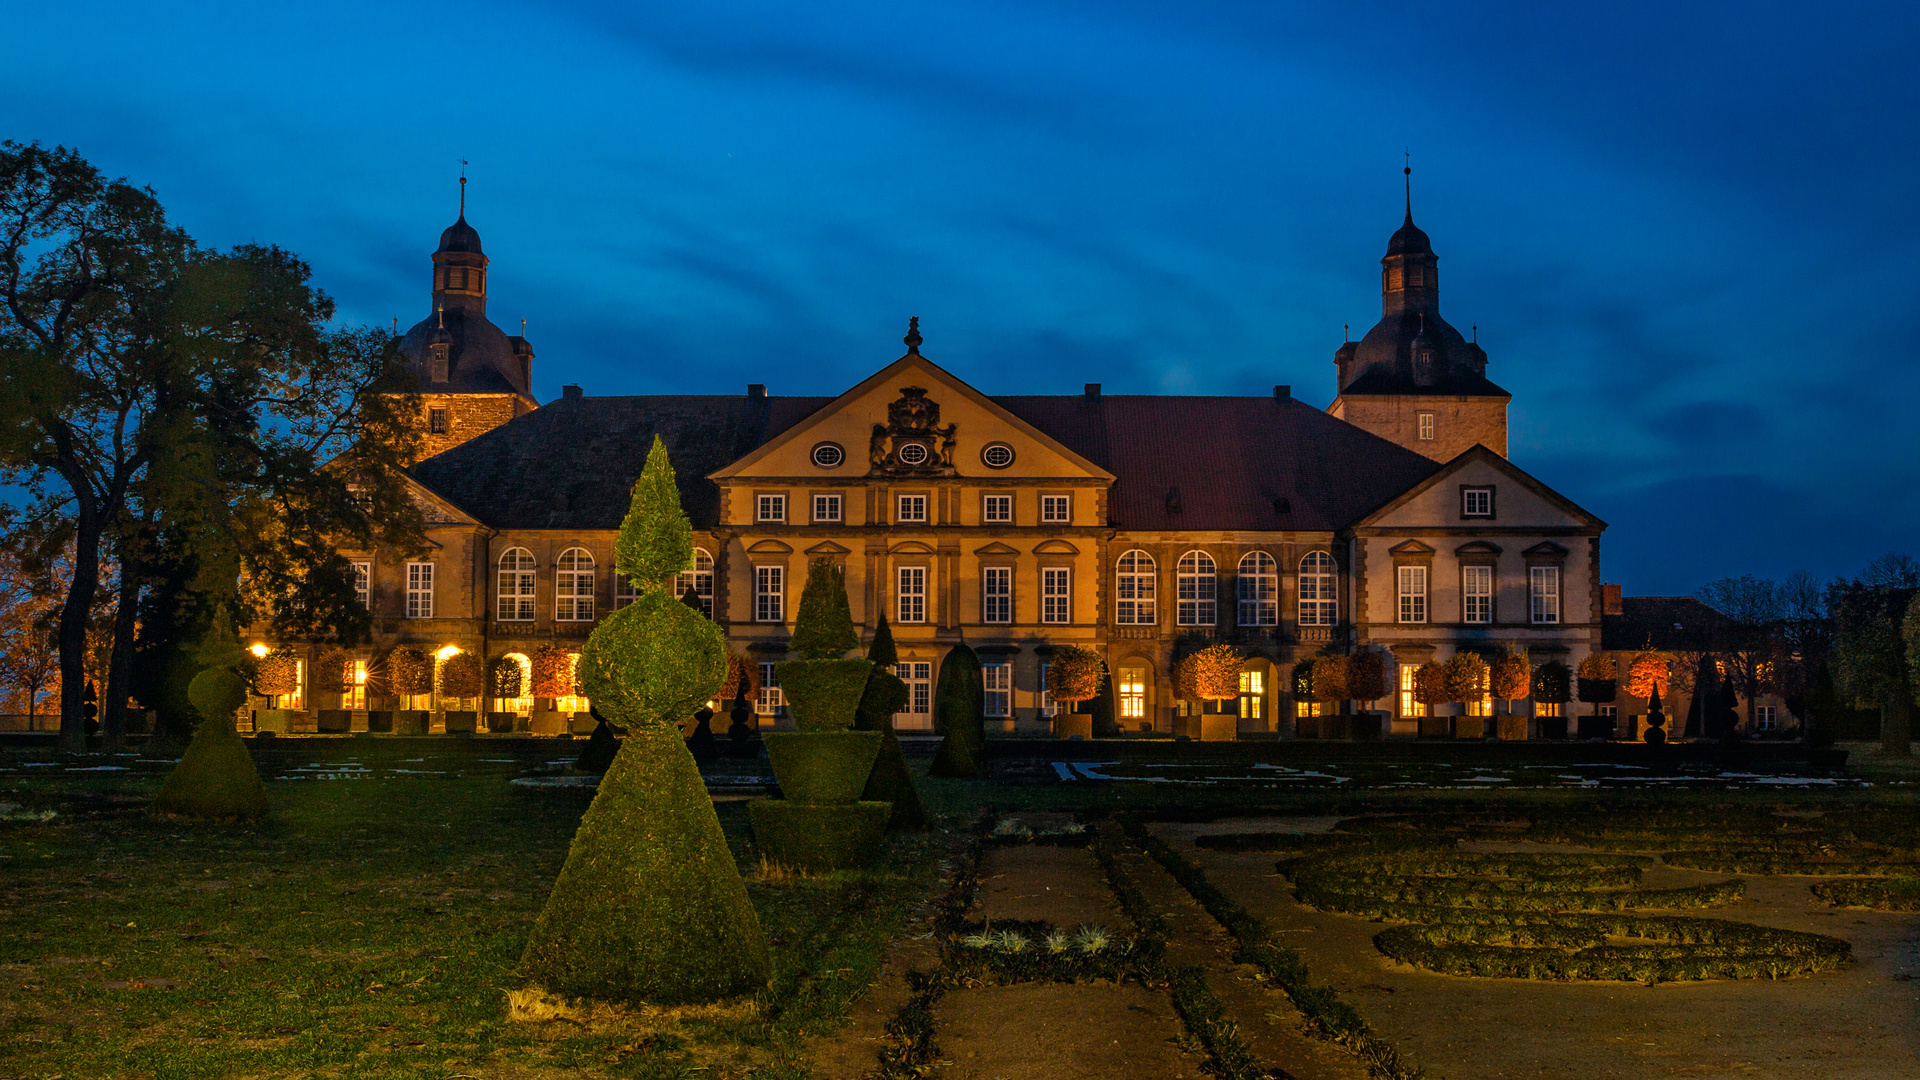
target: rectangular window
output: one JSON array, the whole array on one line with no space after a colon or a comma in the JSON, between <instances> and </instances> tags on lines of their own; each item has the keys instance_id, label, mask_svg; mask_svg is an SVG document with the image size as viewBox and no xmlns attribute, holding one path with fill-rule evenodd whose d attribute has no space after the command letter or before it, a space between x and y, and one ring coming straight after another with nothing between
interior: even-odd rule
<instances>
[{"instance_id":1,"label":"rectangular window","mask_svg":"<svg viewBox=\"0 0 1920 1080\"><path fill-rule=\"evenodd\" d=\"M1146 718L1146 669L1128 667L1119 669L1116 689L1118 700L1119 717L1123 719L1140 720Z\"/></svg>"},{"instance_id":2,"label":"rectangular window","mask_svg":"<svg viewBox=\"0 0 1920 1080\"><path fill-rule=\"evenodd\" d=\"M928 496L921 494L898 496L896 523L925 523L927 519L927 510Z\"/></svg>"},{"instance_id":3,"label":"rectangular window","mask_svg":"<svg viewBox=\"0 0 1920 1080\"><path fill-rule=\"evenodd\" d=\"M896 715L909 718L909 722L929 716L931 709L932 683L932 666L931 662L907 661L896 665L893 672L907 684L909 695L907 707L902 713Z\"/></svg>"},{"instance_id":4,"label":"rectangular window","mask_svg":"<svg viewBox=\"0 0 1920 1080\"><path fill-rule=\"evenodd\" d=\"M355 659L348 662L346 674L347 685L342 695L341 708L350 711L367 709L367 673L368 661L364 659Z\"/></svg>"},{"instance_id":5,"label":"rectangular window","mask_svg":"<svg viewBox=\"0 0 1920 1080\"><path fill-rule=\"evenodd\" d=\"M1264 672L1260 670L1250 670L1239 673L1239 714L1242 719L1257 720L1264 720Z\"/></svg>"},{"instance_id":6,"label":"rectangular window","mask_svg":"<svg viewBox=\"0 0 1920 1080\"><path fill-rule=\"evenodd\" d=\"M1469 566L1462 567L1463 609L1463 623L1487 623L1491 621L1493 598L1493 566Z\"/></svg>"},{"instance_id":7,"label":"rectangular window","mask_svg":"<svg viewBox=\"0 0 1920 1080\"><path fill-rule=\"evenodd\" d=\"M784 715L785 708L784 693L779 684L775 665L772 661L760 663L761 683L755 702L755 713L760 716L777 717Z\"/></svg>"},{"instance_id":8,"label":"rectangular window","mask_svg":"<svg viewBox=\"0 0 1920 1080\"><path fill-rule=\"evenodd\" d=\"M1538 717L1553 718L1561 716L1562 705L1558 703L1535 703L1535 714Z\"/></svg>"},{"instance_id":9,"label":"rectangular window","mask_svg":"<svg viewBox=\"0 0 1920 1080\"><path fill-rule=\"evenodd\" d=\"M639 595L638 591L626 575L616 572L615 576L614 609L618 610L635 601ZM712 615L710 609L707 614Z\"/></svg>"},{"instance_id":10,"label":"rectangular window","mask_svg":"<svg viewBox=\"0 0 1920 1080\"><path fill-rule=\"evenodd\" d=\"M1431 412L1419 412L1417 416L1417 436L1420 441L1432 441L1435 437L1435 415Z\"/></svg>"},{"instance_id":11,"label":"rectangular window","mask_svg":"<svg viewBox=\"0 0 1920 1080\"><path fill-rule=\"evenodd\" d=\"M842 519L842 494L814 494L812 520L816 524L827 523L840 523Z\"/></svg>"},{"instance_id":12,"label":"rectangular window","mask_svg":"<svg viewBox=\"0 0 1920 1080\"><path fill-rule=\"evenodd\" d=\"M1071 495L1042 495L1041 500L1041 519L1043 523L1069 524L1071 520Z\"/></svg>"},{"instance_id":13,"label":"rectangular window","mask_svg":"<svg viewBox=\"0 0 1920 1080\"><path fill-rule=\"evenodd\" d=\"M1049 693L1050 663L1042 663L1040 669L1039 698L1041 715L1049 718L1055 716L1058 711L1058 706Z\"/></svg>"},{"instance_id":14,"label":"rectangular window","mask_svg":"<svg viewBox=\"0 0 1920 1080\"><path fill-rule=\"evenodd\" d=\"M990 663L981 665L985 696L984 703L984 715L993 718L1003 718L1011 716L1011 665L1007 663Z\"/></svg>"},{"instance_id":15,"label":"rectangular window","mask_svg":"<svg viewBox=\"0 0 1920 1080\"><path fill-rule=\"evenodd\" d=\"M756 500L756 521L762 523L784 523L786 519L786 502L787 498L785 494L760 494Z\"/></svg>"},{"instance_id":16,"label":"rectangular window","mask_svg":"<svg viewBox=\"0 0 1920 1080\"><path fill-rule=\"evenodd\" d=\"M926 621L926 568L917 566L897 567L896 621L900 623L922 623Z\"/></svg>"},{"instance_id":17,"label":"rectangular window","mask_svg":"<svg viewBox=\"0 0 1920 1080\"><path fill-rule=\"evenodd\" d=\"M554 618L558 621L594 621L593 571L556 571L556 597Z\"/></svg>"},{"instance_id":18,"label":"rectangular window","mask_svg":"<svg viewBox=\"0 0 1920 1080\"><path fill-rule=\"evenodd\" d=\"M1309 718L1318 717L1321 712L1321 703L1296 698L1295 705L1295 716L1301 718Z\"/></svg>"},{"instance_id":19,"label":"rectangular window","mask_svg":"<svg viewBox=\"0 0 1920 1080\"><path fill-rule=\"evenodd\" d=\"M1414 695L1416 673L1418 669L1416 665L1400 665L1398 683L1399 689L1399 717L1418 717L1425 716L1427 707L1417 702Z\"/></svg>"},{"instance_id":20,"label":"rectangular window","mask_svg":"<svg viewBox=\"0 0 1920 1080\"><path fill-rule=\"evenodd\" d=\"M1425 623L1427 619L1427 568L1423 566L1400 566L1397 572L1398 600L1398 621L1402 623Z\"/></svg>"},{"instance_id":21,"label":"rectangular window","mask_svg":"<svg viewBox=\"0 0 1920 1080\"><path fill-rule=\"evenodd\" d=\"M290 694L274 695L272 699L274 708L292 710L304 710L306 706L304 693L305 689L305 660L296 660L294 664L294 692Z\"/></svg>"},{"instance_id":22,"label":"rectangular window","mask_svg":"<svg viewBox=\"0 0 1920 1080\"><path fill-rule=\"evenodd\" d=\"M1217 575L1209 569L1205 572L1196 573L1186 572L1184 560L1181 571L1177 575L1177 596L1176 619L1179 626L1214 626L1217 621Z\"/></svg>"},{"instance_id":23,"label":"rectangular window","mask_svg":"<svg viewBox=\"0 0 1920 1080\"><path fill-rule=\"evenodd\" d=\"M1617 718L1618 714L1618 705L1601 705L1599 708L1599 714L1602 718L1613 719Z\"/></svg>"},{"instance_id":24,"label":"rectangular window","mask_svg":"<svg viewBox=\"0 0 1920 1080\"><path fill-rule=\"evenodd\" d=\"M1493 489L1489 487L1467 487L1462 489L1462 517L1489 518L1493 516Z\"/></svg>"},{"instance_id":25,"label":"rectangular window","mask_svg":"<svg viewBox=\"0 0 1920 1080\"><path fill-rule=\"evenodd\" d=\"M784 566L755 566L755 621L762 623L780 623L784 621Z\"/></svg>"},{"instance_id":26,"label":"rectangular window","mask_svg":"<svg viewBox=\"0 0 1920 1080\"><path fill-rule=\"evenodd\" d=\"M371 562L357 561L352 563L353 584L356 600L364 609L371 610Z\"/></svg>"},{"instance_id":27,"label":"rectangular window","mask_svg":"<svg viewBox=\"0 0 1920 1080\"><path fill-rule=\"evenodd\" d=\"M1042 622L1050 624L1066 624L1072 622L1070 574L1070 568L1042 568Z\"/></svg>"},{"instance_id":28,"label":"rectangular window","mask_svg":"<svg viewBox=\"0 0 1920 1080\"><path fill-rule=\"evenodd\" d=\"M1776 706L1754 706L1755 728L1763 732L1776 730Z\"/></svg>"},{"instance_id":29,"label":"rectangular window","mask_svg":"<svg viewBox=\"0 0 1920 1080\"><path fill-rule=\"evenodd\" d=\"M982 621L986 623L1009 623L1013 621L1011 591L1013 568L1001 566L982 567Z\"/></svg>"},{"instance_id":30,"label":"rectangular window","mask_svg":"<svg viewBox=\"0 0 1920 1080\"><path fill-rule=\"evenodd\" d=\"M448 410L444 408L429 408L429 430L431 434L447 434L450 428ZM446 381L445 371L443 366L439 372L438 381Z\"/></svg>"},{"instance_id":31,"label":"rectangular window","mask_svg":"<svg viewBox=\"0 0 1920 1080\"><path fill-rule=\"evenodd\" d=\"M1559 567L1537 566L1530 569L1531 615L1533 623L1540 624L1554 624L1560 621Z\"/></svg>"},{"instance_id":32,"label":"rectangular window","mask_svg":"<svg viewBox=\"0 0 1920 1080\"><path fill-rule=\"evenodd\" d=\"M434 617L433 576L434 564L430 562L409 562L406 567L406 617L412 619L425 619Z\"/></svg>"},{"instance_id":33,"label":"rectangular window","mask_svg":"<svg viewBox=\"0 0 1920 1080\"><path fill-rule=\"evenodd\" d=\"M590 705L586 696L575 693L554 698L554 710L564 714L579 714L589 712ZM579 689L578 678L578 669L579 653L570 651L567 655L567 684L575 689Z\"/></svg>"},{"instance_id":34,"label":"rectangular window","mask_svg":"<svg viewBox=\"0 0 1920 1080\"><path fill-rule=\"evenodd\" d=\"M985 494L982 500L982 523L1012 524L1013 520L1013 496L1009 494Z\"/></svg>"}]
</instances>

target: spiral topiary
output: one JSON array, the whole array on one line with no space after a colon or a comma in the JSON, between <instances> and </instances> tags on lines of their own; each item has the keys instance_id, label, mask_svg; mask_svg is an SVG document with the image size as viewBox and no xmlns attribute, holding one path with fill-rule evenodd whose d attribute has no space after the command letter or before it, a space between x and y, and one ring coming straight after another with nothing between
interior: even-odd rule
<instances>
[{"instance_id":1,"label":"spiral topiary","mask_svg":"<svg viewBox=\"0 0 1920 1080\"><path fill-rule=\"evenodd\" d=\"M597 709L629 732L576 833L558 879L533 928L518 970L532 990L618 1001L676 1004L707 1002L753 993L765 985L771 969L766 942L697 767L680 734L681 724L717 692L727 673L724 632L671 595L665 584L691 560L691 536L664 445L656 436L616 546L617 566L643 594L596 627L579 656L580 679Z\"/></svg>"}]
</instances>

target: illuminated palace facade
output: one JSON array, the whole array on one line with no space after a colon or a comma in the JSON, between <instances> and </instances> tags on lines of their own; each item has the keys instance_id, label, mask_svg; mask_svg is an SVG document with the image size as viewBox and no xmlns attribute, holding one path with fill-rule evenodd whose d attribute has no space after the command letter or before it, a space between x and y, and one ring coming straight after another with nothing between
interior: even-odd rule
<instances>
[{"instance_id":1,"label":"illuminated palace facade","mask_svg":"<svg viewBox=\"0 0 1920 1080\"><path fill-rule=\"evenodd\" d=\"M1259 397L1110 395L1089 383L1081 394L990 396L922 354L918 327L908 330L905 354L836 397L781 397L756 384L734 394L594 398L569 385L558 400L537 406L530 389L532 347L487 321L488 262L463 213L433 256L433 310L401 343L421 382L430 455L410 470L429 523L427 551L352 550L375 621L374 642L352 653L372 669L396 646L524 659L546 644L575 650L601 618L629 598L613 567L615 534L654 436L669 447L699 552L683 578L740 652L766 671L786 654L808 561L824 555L844 565L854 617L869 634L880 612L890 620L914 697L898 728L926 731L940 662L952 645L969 644L984 663L990 730L1044 734L1055 712L1045 692L1048 655L1063 643L1090 645L1106 657L1127 731L1301 735L1319 731L1318 707L1294 699L1291 671L1300 658L1367 645L1388 652L1390 681L1464 649L1491 655L1512 644L1572 665L1600 644L1599 540L1605 524L1506 459L1506 392L1485 377L1487 354L1440 318L1436 257L1409 213L1382 261L1383 319L1336 353L1337 395L1325 410L1297 399L1286 385ZM1200 709L1175 701L1172 668L1186 648L1226 640L1245 651L1241 700ZM445 730L444 715L478 713L480 729L560 732L581 724L579 699L446 700L433 698L431 730ZM324 709L333 729L365 730L368 712L397 707L371 688L255 701L261 723L314 731ZM1412 734L1426 711L1407 693L1389 693L1392 733ZM755 701L763 726L783 722L780 692L768 684Z\"/></svg>"}]
</instances>

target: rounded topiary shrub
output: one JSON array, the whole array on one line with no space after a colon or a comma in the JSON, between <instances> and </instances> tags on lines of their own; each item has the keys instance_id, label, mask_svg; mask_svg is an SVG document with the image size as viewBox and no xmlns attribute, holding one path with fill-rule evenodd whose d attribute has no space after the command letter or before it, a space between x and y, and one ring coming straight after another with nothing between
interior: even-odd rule
<instances>
[{"instance_id":1,"label":"rounded topiary shrub","mask_svg":"<svg viewBox=\"0 0 1920 1080\"><path fill-rule=\"evenodd\" d=\"M462 651L451 656L442 662L440 673L440 689L443 694L461 699L479 697L483 693L485 672L483 661L477 653Z\"/></svg>"},{"instance_id":2,"label":"rounded topiary shrub","mask_svg":"<svg viewBox=\"0 0 1920 1080\"><path fill-rule=\"evenodd\" d=\"M931 768L932 775L948 777L976 777L984 772L984 692L983 675L977 656L970 647L960 643L950 650L941 665L934 700L934 727L946 735Z\"/></svg>"},{"instance_id":3,"label":"rounded topiary shrub","mask_svg":"<svg viewBox=\"0 0 1920 1080\"><path fill-rule=\"evenodd\" d=\"M532 674L532 694L537 697L553 698L571 696L577 692L574 674L575 662L573 655L561 647L551 644L542 644L535 649L530 659Z\"/></svg>"},{"instance_id":4,"label":"rounded topiary shrub","mask_svg":"<svg viewBox=\"0 0 1920 1080\"><path fill-rule=\"evenodd\" d=\"M188 685L188 697L200 719L191 742L151 806L156 815L201 821L249 820L263 817L268 811L266 793L246 745L234 729L234 716L247 700L247 682L235 669L243 659L224 609L216 613L214 628L199 651L199 660L213 664L195 675Z\"/></svg>"},{"instance_id":5,"label":"rounded topiary shrub","mask_svg":"<svg viewBox=\"0 0 1920 1080\"><path fill-rule=\"evenodd\" d=\"M1362 647L1347 658L1347 693L1350 699L1371 703L1388 694L1385 660L1377 649Z\"/></svg>"}]
</instances>

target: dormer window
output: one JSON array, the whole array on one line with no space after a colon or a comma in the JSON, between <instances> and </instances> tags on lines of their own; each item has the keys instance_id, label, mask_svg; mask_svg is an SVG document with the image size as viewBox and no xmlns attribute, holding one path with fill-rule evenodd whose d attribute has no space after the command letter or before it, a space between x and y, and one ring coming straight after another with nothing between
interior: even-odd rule
<instances>
[{"instance_id":1,"label":"dormer window","mask_svg":"<svg viewBox=\"0 0 1920 1080\"><path fill-rule=\"evenodd\" d=\"M430 345L430 373L431 381L438 383L447 382L449 378L450 358L450 346L444 344Z\"/></svg>"}]
</instances>

